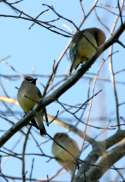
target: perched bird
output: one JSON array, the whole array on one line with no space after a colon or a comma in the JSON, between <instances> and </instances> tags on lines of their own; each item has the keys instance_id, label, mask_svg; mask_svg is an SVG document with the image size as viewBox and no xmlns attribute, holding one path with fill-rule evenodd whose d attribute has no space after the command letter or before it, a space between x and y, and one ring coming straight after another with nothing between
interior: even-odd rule
<instances>
[{"instance_id":1,"label":"perched bird","mask_svg":"<svg viewBox=\"0 0 125 182\"><path fill-rule=\"evenodd\" d=\"M30 111L34 106L34 105L38 103L42 97L42 95L40 91L36 86L36 80L38 79L33 78L30 76L26 76L23 81L18 91L17 98L18 101L20 105L24 111L26 113ZM36 110L36 113L34 117L31 121L32 122L34 126L40 130L40 134L42 135L46 134L46 132L45 128L43 124L43 117L44 113L43 110L40 110L38 113Z\"/></svg>"},{"instance_id":2,"label":"perched bird","mask_svg":"<svg viewBox=\"0 0 125 182\"><path fill-rule=\"evenodd\" d=\"M73 170L74 170L77 163L77 159L79 158L80 151L78 146L76 142L72 139L65 133L56 133L53 139L54 139L52 146L52 152L56 160L68 171L73 172Z\"/></svg>"},{"instance_id":3,"label":"perched bird","mask_svg":"<svg viewBox=\"0 0 125 182\"><path fill-rule=\"evenodd\" d=\"M99 46L100 46L104 43L106 38L105 34L101 29L95 28L87 28L87 29L80 31L77 32L73 37L69 47L69 54L72 64L70 70L70 74L72 71L72 70L77 68L79 64L84 63L90 59L92 58L92 57L96 52Z\"/></svg>"}]
</instances>

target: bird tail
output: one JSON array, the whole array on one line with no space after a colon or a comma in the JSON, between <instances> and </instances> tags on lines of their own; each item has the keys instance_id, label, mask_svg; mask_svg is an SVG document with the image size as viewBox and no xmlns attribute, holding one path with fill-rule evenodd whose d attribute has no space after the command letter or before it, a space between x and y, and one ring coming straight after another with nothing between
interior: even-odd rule
<instances>
[{"instance_id":1,"label":"bird tail","mask_svg":"<svg viewBox=\"0 0 125 182\"><path fill-rule=\"evenodd\" d=\"M46 134L46 130L43 123L43 117L44 113L42 112L36 112L36 114L34 118L35 121L40 131L41 136L42 135L45 135Z\"/></svg>"},{"instance_id":2,"label":"bird tail","mask_svg":"<svg viewBox=\"0 0 125 182\"><path fill-rule=\"evenodd\" d=\"M73 69L77 69L77 68L81 62L81 60L82 59L78 58L72 62L69 72L71 74L73 70Z\"/></svg>"},{"instance_id":3,"label":"bird tail","mask_svg":"<svg viewBox=\"0 0 125 182\"><path fill-rule=\"evenodd\" d=\"M72 64L69 71L69 74L71 74L74 68L74 64Z\"/></svg>"}]
</instances>

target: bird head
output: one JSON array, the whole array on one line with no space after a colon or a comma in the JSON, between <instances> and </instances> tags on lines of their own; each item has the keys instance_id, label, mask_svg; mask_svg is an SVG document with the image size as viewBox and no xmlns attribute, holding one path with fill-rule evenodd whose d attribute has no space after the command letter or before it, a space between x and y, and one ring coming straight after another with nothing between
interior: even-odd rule
<instances>
[{"instance_id":1,"label":"bird head","mask_svg":"<svg viewBox=\"0 0 125 182\"><path fill-rule=\"evenodd\" d=\"M24 81L28 81L28 82L33 84L36 85L37 78L34 78L30 76L25 76L24 79Z\"/></svg>"}]
</instances>

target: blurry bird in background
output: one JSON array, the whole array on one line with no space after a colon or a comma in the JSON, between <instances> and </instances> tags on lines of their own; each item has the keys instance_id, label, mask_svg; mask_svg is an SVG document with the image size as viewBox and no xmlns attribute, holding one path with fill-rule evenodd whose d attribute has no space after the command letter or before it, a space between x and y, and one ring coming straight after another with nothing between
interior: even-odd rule
<instances>
[{"instance_id":1,"label":"blurry bird in background","mask_svg":"<svg viewBox=\"0 0 125 182\"><path fill-rule=\"evenodd\" d=\"M83 63L83 65L87 61L92 58L92 57L96 52L99 46L100 46L105 42L106 38L105 34L101 29L95 28L90 28L80 31L78 31L73 37L69 47L69 54L72 64L70 69L70 73L75 69L77 68L79 64Z\"/></svg>"},{"instance_id":2,"label":"blurry bird in background","mask_svg":"<svg viewBox=\"0 0 125 182\"><path fill-rule=\"evenodd\" d=\"M41 100L42 96L41 92L40 91L36 86L36 80L38 79L34 78L30 77L32 76L26 76L23 81L19 89L18 90L17 99L20 105L24 111L26 113L27 113L32 110L35 105L36 104ZM45 126L44 128L43 122L43 118L44 112L45 111L41 110L37 112L36 113L34 117L31 121L36 128L40 130L40 134L43 135L47 134L46 133Z\"/></svg>"},{"instance_id":3,"label":"blurry bird in background","mask_svg":"<svg viewBox=\"0 0 125 182\"><path fill-rule=\"evenodd\" d=\"M72 139L65 133L56 133L53 139L57 142L54 142L53 140L52 148L52 152L57 161L68 171L73 172L77 163L77 159L79 158L80 152L79 148L76 142Z\"/></svg>"}]
</instances>

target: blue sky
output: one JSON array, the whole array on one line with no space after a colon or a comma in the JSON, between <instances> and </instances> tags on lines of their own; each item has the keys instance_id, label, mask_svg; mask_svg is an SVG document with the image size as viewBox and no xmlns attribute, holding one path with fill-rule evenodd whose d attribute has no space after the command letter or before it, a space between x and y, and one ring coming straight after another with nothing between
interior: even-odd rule
<instances>
[{"instance_id":1,"label":"blue sky","mask_svg":"<svg viewBox=\"0 0 125 182\"><path fill-rule=\"evenodd\" d=\"M6 18L0 18L0 38L1 42L0 49L0 60L9 56L9 58L4 62L0 62L0 74L19 74L21 79L16 80L11 82L1 77L0 79L9 96L16 99L17 90L14 88L20 85L23 74L34 73L46 75L50 74L54 60L57 60L60 54L64 50L70 39L53 33L44 28L37 25L34 25L30 31L29 28L31 26L31 22L16 19ZM41 11L46 8L42 6L42 2L50 5L54 5L55 9L67 18L71 19L79 26L82 17L82 13L80 8L79 1L74 0L70 1L62 0L64 1L51 0L37 1L25 0L17 6L25 12L33 16L37 16ZM109 117L115 117L115 105L112 84L108 82L99 82L98 80L96 90L103 89L103 91L95 101L92 108L91 117L99 117L103 112L99 105L102 101L105 109L104 115L105 114ZM77 83L60 98L60 100L68 104L75 104L83 102L87 99L89 79L82 79ZM53 175L60 166L53 160L46 164L47 159L35 157L34 177L36 177L45 179L47 174ZM21 174L21 163L13 158L8 160L7 159L3 160L2 166L5 173L12 175L14 175L16 169L16 174L17 176ZM113 56L113 65L115 71L125 68L125 62L123 59L125 55L125 50L116 44L115 49L120 51ZM84 24L81 28L92 27L99 27L103 29L106 34L107 38L111 35L97 20L93 13ZM106 26L111 29L112 24L115 17L113 15L108 16L107 12L105 11L98 10L99 15ZM10 148L15 145L15 142L19 139L21 144L14 148L17 152L21 152L24 139L21 138L21 134L17 133L7 144L6 147ZM63 59L60 65L58 74L67 74L70 67L70 61L67 54ZM109 49L101 56L88 72L87 77L90 72L96 74L102 61L102 57L106 59L109 53ZM61 111L63 109L56 103L54 103L47 107L47 112L56 116L57 110ZM101 77L110 79L109 64L107 60L103 68ZM73 32L76 30L68 23L60 20L57 24L59 26L66 29L68 31ZM67 131L55 125L51 125L47 130L53 136L56 132ZM34 152L39 152L31 137L28 143L27 151ZM118 91L120 102L124 101L124 85L118 83ZM0 3L0 14L10 14L14 11ZM51 146L52 140L48 143L46 143L42 148L46 154L51 155ZM92 6L92 2L85 0L84 5L86 12ZM63 173L65 174L61 175L56 179L70 180L69 174ZM40 83L46 84L47 79L43 78L38 80L39 89L43 90L43 89ZM116 80L120 81L124 81L124 72L116 76ZM52 13L47 13L42 20L52 19L54 17ZM91 136L95 136L99 131L93 129L89 129L88 132ZM27 171L31 166L32 157L27 158ZM9 105L13 111L17 110L21 112L22 111L18 106ZM62 118L73 119L69 114L65 113L60 116ZM39 143L44 142L47 138L40 138L37 134L36 137ZM11 127L4 120L1 129ZM15 117L10 117L11 121L17 122L19 117L18 115L16 119ZM119 112L122 116L124 113L124 105ZM1 102L1 110L5 111L5 108ZM0 88L0 95L4 95L2 88ZM15 68L14 72L9 65ZM122 35L122 39L124 42L125 37ZM75 135L70 135L77 139ZM106 122L101 124L105 126ZM98 120L97 124L101 125ZM79 125L84 129L84 126ZM85 115L87 117L87 110ZM112 1L112 3L116 1Z\"/></svg>"}]
</instances>

